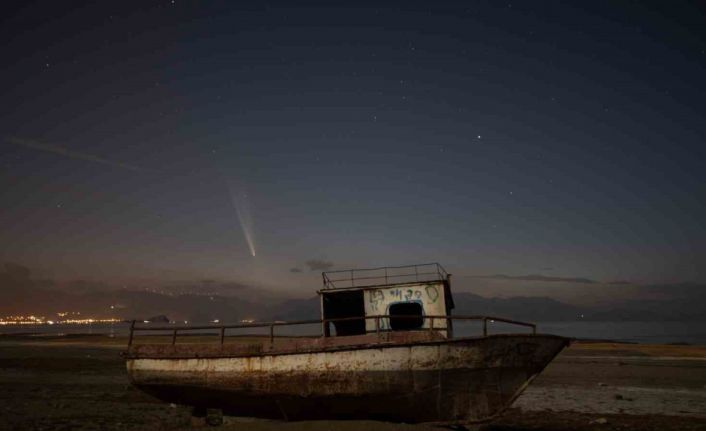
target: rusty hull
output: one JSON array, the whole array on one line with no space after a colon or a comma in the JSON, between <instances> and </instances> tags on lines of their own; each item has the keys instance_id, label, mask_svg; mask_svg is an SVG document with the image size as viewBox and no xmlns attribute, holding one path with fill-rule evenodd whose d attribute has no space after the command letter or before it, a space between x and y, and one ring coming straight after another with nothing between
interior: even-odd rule
<instances>
[{"instance_id":1,"label":"rusty hull","mask_svg":"<svg viewBox=\"0 0 706 431\"><path fill-rule=\"evenodd\" d=\"M377 340L378 335L305 339L272 345L267 342L248 345L135 345L127 353L127 368L132 384L166 402L212 408L220 408L228 415L290 420L333 419L371 419L411 423L430 422L452 424L475 423L491 419L507 409L530 382L569 343L566 338L550 335L495 335L484 337L445 339L429 331L384 334L388 339Z\"/></svg>"}]
</instances>

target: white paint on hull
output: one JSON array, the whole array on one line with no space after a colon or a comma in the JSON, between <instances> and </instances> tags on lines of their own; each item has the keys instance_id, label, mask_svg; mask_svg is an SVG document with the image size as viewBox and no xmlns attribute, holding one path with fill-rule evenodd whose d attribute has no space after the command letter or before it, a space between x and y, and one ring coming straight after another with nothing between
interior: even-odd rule
<instances>
[{"instance_id":1,"label":"white paint on hull","mask_svg":"<svg viewBox=\"0 0 706 431\"><path fill-rule=\"evenodd\" d=\"M424 370L456 368L467 366L477 357L477 347L433 345L425 346L401 347L314 353L244 357L201 359L135 359L131 361L134 370L162 370L192 372L196 371L211 372L274 372L339 371L379 371Z\"/></svg>"},{"instance_id":2,"label":"white paint on hull","mask_svg":"<svg viewBox=\"0 0 706 431\"><path fill-rule=\"evenodd\" d=\"M133 371L143 370L181 372L208 372L212 373L229 372L243 373L252 372L271 372L352 371L386 371L454 369L463 368L514 366L520 361L522 366L527 366L533 359L542 362L543 357L550 360L557 349L558 339L554 343L534 342L532 336L523 340L534 349L529 356L515 353L518 342L512 339L499 339L490 345L482 345L478 343L458 343L372 348L339 351L241 357L185 359L129 359L129 366Z\"/></svg>"}]
</instances>

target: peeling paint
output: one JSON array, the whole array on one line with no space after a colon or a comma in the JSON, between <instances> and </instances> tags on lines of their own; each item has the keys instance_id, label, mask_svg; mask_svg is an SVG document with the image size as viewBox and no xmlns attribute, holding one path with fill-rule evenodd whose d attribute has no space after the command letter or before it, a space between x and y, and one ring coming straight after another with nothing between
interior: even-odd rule
<instances>
[{"instance_id":1,"label":"peeling paint","mask_svg":"<svg viewBox=\"0 0 706 431\"><path fill-rule=\"evenodd\" d=\"M281 418L283 411L290 420L320 418L322 406L327 406L333 418L377 418L410 422L464 423L487 420L508 407L530 380L542 370L566 344L566 338L546 335L499 335L487 337L448 340L431 338L430 331L414 332L427 337L426 341L393 340L380 345L367 343L344 348L334 345L317 350L286 351L286 346L255 356L165 358L152 346L133 346L128 354L127 368L134 384L168 402L215 407L234 414L275 418ZM167 347L186 347L179 354L186 357L189 350L198 351L204 346L185 345Z\"/></svg>"}]
</instances>

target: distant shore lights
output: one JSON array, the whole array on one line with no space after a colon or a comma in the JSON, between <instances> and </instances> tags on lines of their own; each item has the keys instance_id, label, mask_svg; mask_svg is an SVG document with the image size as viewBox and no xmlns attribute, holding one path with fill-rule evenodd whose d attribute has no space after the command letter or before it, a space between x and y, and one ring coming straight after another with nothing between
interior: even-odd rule
<instances>
[{"instance_id":1,"label":"distant shore lights","mask_svg":"<svg viewBox=\"0 0 706 431\"><path fill-rule=\"evenodd\" d=\"M0 326L15 325L44 325L79 324L114 323L120 322L123 320L114 318L89 318L81 319L73 318L58 320L48 320L43 316L27 315L29 316L19 315L13 315L0 318Z\"/></svg>"}]
</instances>

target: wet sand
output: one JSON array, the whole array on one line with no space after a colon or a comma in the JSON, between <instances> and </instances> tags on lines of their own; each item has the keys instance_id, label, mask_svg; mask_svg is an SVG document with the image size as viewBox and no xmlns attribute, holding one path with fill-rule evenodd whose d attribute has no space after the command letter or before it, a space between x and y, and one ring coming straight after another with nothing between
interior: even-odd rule
<instances>
[{"instance_id":1,"label":"wet sand","mask_svg":"<svg viewBox=\"0 0 706 431\"><path fill-rule=\"evenodd\" d=\"M600 343L575 343L558 357L516 402L511 410L501 418L482 427L485 431L557 430L706 430L706 346L673 346ZM141 393L129 385L120 353L126 344L126 339L100 336L45 337L0 336L0 430L191 430L189 410L185 407L168 405ZM222 430L284 431L317 430L423 430L436 429L429 426L356 421L284 422L227 418Z\"/></svg>"}]
</instances>

